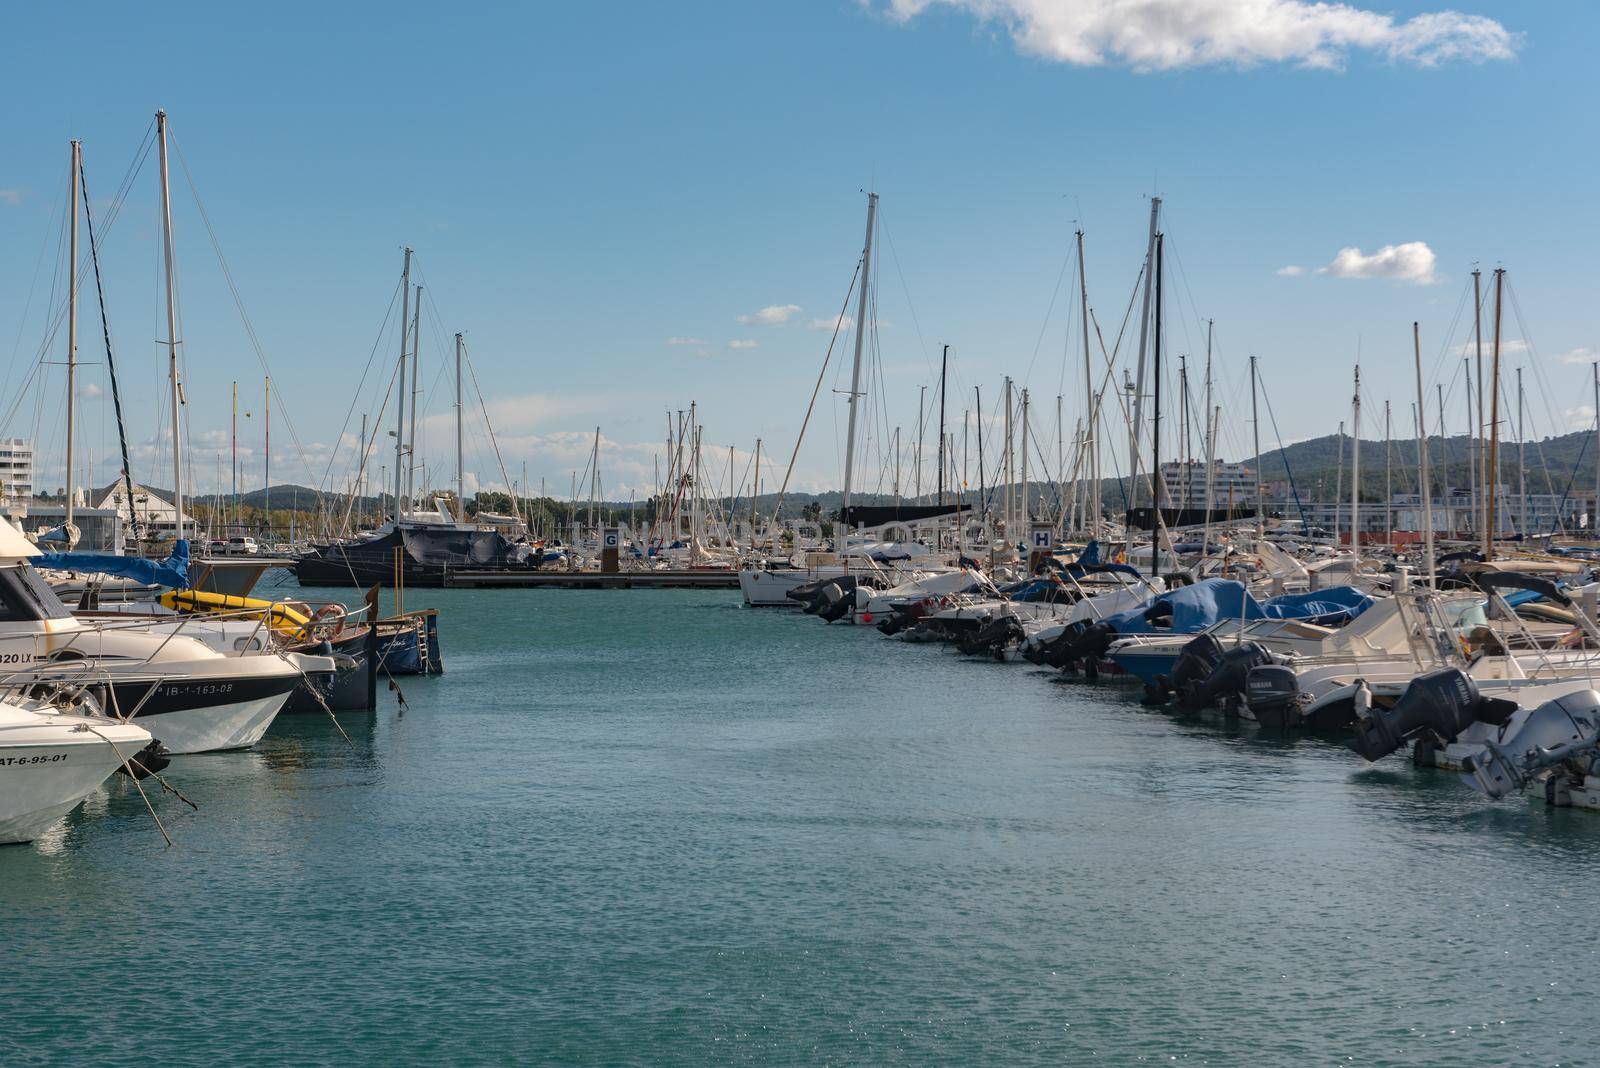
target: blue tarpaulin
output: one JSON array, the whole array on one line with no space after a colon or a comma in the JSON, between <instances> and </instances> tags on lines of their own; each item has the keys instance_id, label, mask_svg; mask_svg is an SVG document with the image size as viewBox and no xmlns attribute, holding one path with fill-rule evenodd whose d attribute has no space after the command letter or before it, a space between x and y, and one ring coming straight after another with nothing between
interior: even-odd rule
<instances>
[{"instance_id":1,"label":"blue tarpaulin","mask_svg":"<svg viewBox=\"0 0 1600 1068\"><path fill-rule=\"evenodd\" d=\"M189 542L181 539L174 543L171 555L164 562L137 557L75 552L43 553L31 561L38 567L113 575L127 578L146 585L159 585L177 589L187 588L189 584Z\"/></svg>"},{"instance_id":2,"label":"blue tarpaulin","mask_svg":"<svg viewBox=\"0 0 1600 1068\"><path fill-rule=\"evenodd\" d=\"M1358 615L1374 602L1370 596L1352 587L1338 587L1273 598L1263 604L1251 596L1243 584L1233 580L1211 579L1159 595L1137 608L1107 616L1103 621L1121 635L1157 633L1196 633L1224 619L1297 619L1329 625L1346 622ZM1151 622L1158 618L1168 625L1157 627Z\"/></svg>"}]
</instances>

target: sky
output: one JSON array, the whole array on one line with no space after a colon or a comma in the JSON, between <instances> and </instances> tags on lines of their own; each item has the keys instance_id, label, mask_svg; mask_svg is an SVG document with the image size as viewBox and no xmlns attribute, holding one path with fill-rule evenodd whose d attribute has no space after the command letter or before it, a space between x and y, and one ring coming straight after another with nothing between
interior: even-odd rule
<instances>
[{"instance_id":1,"label":"sky","mask_svg":"<svg viewBox=\"0 0 1600 1068\"><path fill-rule=\"evenodd\" d=\"M1067 439L1085 407L1073 232L1083 229L1092 319L1112 349L1141 270L1152 195L1162 198L1168 414L1180 355L1194 366L1195 409L1211 320L1222 455L1250 452L1248 356L1257 355L1271 414L1262 413L1262 445L1326 434L1351 417L1352 371L1361 360L1364 437L1379 437L1386 400L1400 435L1416 398L1410 324L1419 322L1429 406L1444 385L1447 427L1467 429L1460 356L1471 335L1470 271L1505 266L1505 375L1525 369L1528 436L1565 432L1594 419L1590 364L1596 350L1591 56L1600 9L1585 3L1304 3L1299 0L837 0L727 3L384 5L26 5L11 11L0 50L7 149L0 155L0 434L37 440L43 488L60 486L65 437L64 228L69 140L81 138L135 479L171 484L156 154L146 151L155 109L169 112L189 478L200 493L231 485L231 389L240 383L240 489L263 484L263 376L273 374L271 480L344 490L357 467L362 413L392 429L401 248L412 246L424 292L420 461L441 489L454 477L453 334L466 338L467 491L517 480L565 497L601 429L601 493L611 499L650 492L672 413L697 405L708 483L748 487L751 450L762 439L762 487L807 492L841 484L853 332L832 333L862 248L867 190L881 195L856 488L888 491L900 426L902 490L911 492L918 419L936 426L939 357L950 346L946 418L976 480L975 388L991 424L1005 376L1029 391L1035 465L1072 465L1057 437L1057 395ZM103 485L121 469L92 274L80 306L78 461ZM378 434L368 478L393 477L393 438ZM1108 475L1127 462L1122 428L1105 429ZM795 444L820 372L822 386L800 449Z\"/></svg>"}]
</instances>

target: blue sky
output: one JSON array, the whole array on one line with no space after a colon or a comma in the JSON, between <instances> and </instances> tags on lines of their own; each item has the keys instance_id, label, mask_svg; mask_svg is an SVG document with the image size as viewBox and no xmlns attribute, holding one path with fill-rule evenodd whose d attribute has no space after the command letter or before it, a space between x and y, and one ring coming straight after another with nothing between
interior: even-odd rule
<instances>
[{"instance_id":1,"label":"blue sky","mask_svg":"<svg viewBox=\"0 0 1600 1068\"><path fill-rule=\"evenodd\" d=\"M784 4L505 5L461 14L413 4L58 8L34 4L11 12L5 44L7 149L0 162L0 316L7 435L37 437L59 485L61 368L33 368L46 340L70 137L83 138L91 192L103 214L158 106L164 107L275 375L274 481L345 480L361 411L375 411L395 358L392 331L361 386L409 243L428 287L424 453L432 470L451 466L450 378L439 378L445 338L463 330L510 469L563 494L600 425L607 495L648 485L667 411L699 401L708 449L736 446L739 472L756 438L786 463L830 334L810 327L836 314L860 249L866 188L883 195L870 489L879 487L883 427L916 425L917 386L931 384L941 344L952 345L952 422L977 383L989 403L1007 373L1031 388L1039 434L1053 439L1057 392L1069 424L1083 405L1073 301L1054 291L1078 224L1088 232L1090 298L1103 330L1114 332L1138 272L1151 192L1164 197L1171 264L1168 352L1203 352L1203 318L1215 318L1228 455L1248 446L1244 361L1258 353L1284 438L1329 433L1348 412L1350 367L1361 351L1369 420L1385 398L1410 413L1410 321L1420 319L1429 383L1468 333L1457 313L1472 264L1506 265L1527 332L1511 320L1508 366L1529 369L1530 428L1546 434L1591 420L1586 349L1600 346L1594 318L1589 55L1600 13L1585 3L1428 5L1307 7L1292 0L1196 0L1146 24L1112 0L1066 8L1043 0L822 0ZM193 477L207 491L226 456L230 382L239 379L252 415L240 431L246 488L261 483L260 369L180 170L174 176ZM108 297L141 480L171 482L160 439L161 325L154 156L105 239ZM87 294L80 326L85 448L102 483L117 471L96 310ZM796 469L803 488L839 483L846 362L837 356ZM1322 271L1347 247L1366 256L1421 241L1434 258L1344 259L1375 278ZM482 431L470 433L468 468L486 486L500 480ZM794 305L781 325L739 320Z\"/></svg>"}]
</instances>

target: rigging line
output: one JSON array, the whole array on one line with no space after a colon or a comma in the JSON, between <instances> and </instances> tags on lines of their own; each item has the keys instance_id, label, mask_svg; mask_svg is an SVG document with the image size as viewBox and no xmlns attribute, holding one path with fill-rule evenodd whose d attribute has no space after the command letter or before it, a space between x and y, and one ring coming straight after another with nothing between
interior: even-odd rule
<instances>
[{"instance_id":1,"label":"rigging line","mask_svg":"<svg viewBox=\"0 0 1600 1068\"><path fill-rule=\"evenodd\" d=\"M1285 442L1278 427L1265 383L1258 364L1256 374L1262 399L1267 410L1280 456L1284 466L1293 499L1303 527L1309 531L1310 528L1287 455ZM1265 502L1258 500L1256 504L1257 509L1263 511ZM1262 463L1259 455L1254 459L1258 466Z\"/></svg>"},{"instance_id":2,"label":"rigging line","mask_svg":"<svg viewBox=\"0 0 1600 1068\"><path fill-rule=\"evenodd\" d=\"M224 277L238 311L247 336L269 383L274 376L265 352L245 306L239 289L186 161L186 157L169 125L168 130L169 137ZM270 391L280 398L281 417L287 427L306 474L315 478L312 464L295 426L285 397L280 389L269 386ZM318 512L324 508L322 487L313 487ZM187 371L185 358L185 377Z\"/></svg>"},{"instance_id":3,"label":"rigging line","mask_svg":"<svg viewBox=\"0 0 1600 1068\"><path fill-rule=\"evenodd\" d=\"M861 274L862 260L858 259L838 317L809 403L773 510L774 522L781 516L781 509L804 437L834 349L844 320L844 313L848 310L849 302Z\"/></svg>"},{"instance_id":4,"label":"rigging line","mask_svg":"<svg viewBox=\"0 0 1600 1068\"><path fill-rule=\"evenodd\" d=\"M108 319L98 252L98 245L92 213L92 198L89 191L80 152L78 163L79 181L83 194L83 202L89 247L95 282L122 462L124 487L128 497L130 528L135 544L141 540L134 502L134 493L128 444ZM89 473L90 484L95 483L92 469ZM66 485L67 494L73 493L72 485Z\"/></svg>"},{"instance_id":5,"label":"rigging line","mask_svg":"<svg viewBox=\"0 0 1600 1068\"><path fill-rule=\"evenodd\" d=\"M128 194L154 144L150 134L155 124L153 118L145 138L130 164L104 218L101 233L103 238L110 233L127 199ZM67 310L64 304L55 311L53 319L48 320L44 337L35 359L43 359L53 345L56 335L65 319ZM46 307L55 307L56 287L60 282L59 274L53 274L51 296ZM77 268L78 282L83 283L90 267L86 263ZM60 241L64 244L66 219L64 211L61 216L62 228ZM12 368L8 365L5 382L8 386ZM61 250L58 242L58 270ZM19 324L19 343L21 329Z\"/></svg>"},{"instance_id":6,"label":"rigging line","mask_svg":"<svg viewBox=\"0 0 1600 1068\"><path fill-rule=\"evenodd\" d=\"M885 215L880 201L877 216L877 228L890 248L891 256L894 260L898 277L902 284L902 288L924 358L926 371L932 376L931 356L920 326L894 243L885 223ZM881 272L881 262L874 265L873 290L877 289L878 276Z\"/></svg>"},{"instance_id":7,"label":"rigging line","mask_svg":"<svg viewBox=\"0 0 1600 1068\"><path fill-rule=\"evenodd\" d=\"M463 338L462 349L463 359L473 383L474 391L478 398L484 421L500 470L509 494L515 499L516 493L502 457L486 403L483 398L470 355L470 349Z\"/></svg>"},{"instance_id":8,"label":"rigging line","mask_svg":"<svg viewBox=\"0 0 1600 1068\"><path fill-rule=\"evenodd\" d=\"M1053 310L1060 293L1062 281L1064 280L1069 264L1075 262L1075 252L1070 251L1063 256L1060 269L1048 303L1045 315L1029 363L1022 379L1023 383L1031 380L1031 373L1040 351L1053 314Z\"/></svg>"},{"instance_id":9,"label":"rigging line","mask_svg":"<svg viewBox=\"0 0 1600 1068\"><path fill-rule=\"evenodd\" d=\"M399 297L399 282L397 282L387 309L361 377L352 395L352 399L338 432L323 475L322 483L331 492L331 471L339 452L339 444L345 435L370 373L379 348L386 334L389 321ZM387 389L385 395L385 403L387 398Z\"/></svg>"},{"instance_id":10,"label":"rigging line","mask_svg":"<svg viewBox=\"0 0 1600 1068\"><path fill-rule=\"evenodd\" d=\"M358 489L367 477L371 455L383 428L383 418L390 396L394 394L399 372L398 361L391 372L389 382L385 389L377 412L372 422L372 436L363 441L354 484ZM345 512L341 525L341 532L348 534L350 518L357 496L357 489L353 489L347 499ZM374 496L380 506L384 496L384 489L381 485ZM380 330L379 342L384 338ZM345 430L341 428L340 438ZM398 517L398 503L395 510ZM391 300L391 312L394 305Z\"/></svg>"}]
</instances>

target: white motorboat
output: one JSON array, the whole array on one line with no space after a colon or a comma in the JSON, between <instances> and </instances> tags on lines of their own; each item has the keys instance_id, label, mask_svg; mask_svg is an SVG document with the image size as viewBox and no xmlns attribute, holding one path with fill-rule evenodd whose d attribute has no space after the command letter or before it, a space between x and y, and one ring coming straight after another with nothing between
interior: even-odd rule
<instances>
[{"instance_id":1,"label":"white motorboat","mask_svg":"<svg viewBox=\"0 0 1600 1068\"><path fill-rule=\"evenodd\" d=\"M89 795L128 758L134 757L152 738L143 727L80 711L64 712L36 700L0 699L0 845L35 840Z\"/></svg>"},{"instance_id":2,"label":"white motorboat","mask_svg":"<svg viewBox=\"0 0 1600 1068\"><path fill-rule=\"evenodd\" d=\"M27 561L39 551L8 523L0 522L0 673L0 694L19 694L44 681L93 687L107 711L120 718L134 718L174 754L248 748L260 739L306 673L332 671L336 666L332 658L293 653L223 654L182 633L153 633L144 622L92 623L74 617Z\"/></svg>"}]
</instances>

